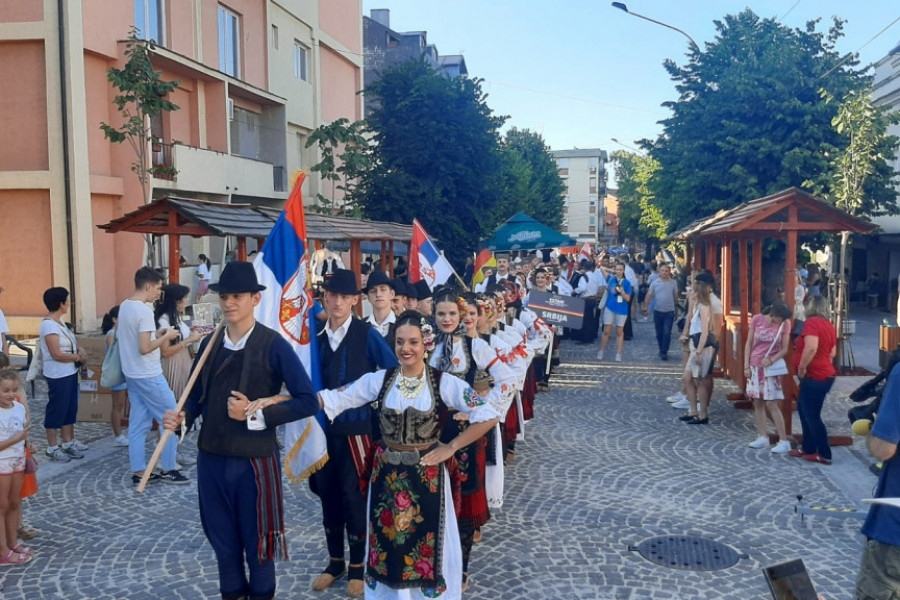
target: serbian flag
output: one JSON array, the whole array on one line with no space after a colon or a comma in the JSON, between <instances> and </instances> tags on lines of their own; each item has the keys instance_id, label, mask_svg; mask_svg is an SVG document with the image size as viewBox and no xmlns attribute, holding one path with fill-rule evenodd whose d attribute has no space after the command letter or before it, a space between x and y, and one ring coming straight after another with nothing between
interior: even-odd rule
<instances>
[{"instance_id":1,"label":"serbian flag","mask_svg":"<svg viewBox=\"0 0 900 600\"><path fill-rule=\"evenodd\" d=\"M473 287L484 280L484 275L481 269L484 267L492 267L496 270L496 260L492 253L487 249L482 249L475 258L474 269L474 274L472 283Z\"/></svg>"},{"instance_id":2,"label":"serbian flag","mask_svg":"<svg viewBox=\"0 0 900 600\"><path fill-rule=\"evenodd\" d=\"M444 284L448 279L454 275L454 271L449 262L429 238L426 232L418 220L414 218L412 244L410 255L410 261L409 280L411 284L424 279L432 291L438 285Z\"/></svg>"},{"instance_id":3,"label":"serbian flag","mask_svg":"<svg viewBox=\"0 0 900 600\"><path fill-rule=\"evenodd\" d=\"M580 259L586 259L590 261L594 260L593 259L592 254L592 248L589 242L585 242L581 248L579 256Z\"/></svg>"},{"instance_id":4,"label":"serbian flag","mask_svg":"<svg viewBox=\"0 0 900 600\"><path fill-rule=\"evenodd\" d=\"M291 345L309 376L315 391L322 390L315 336L313 302L309 274L309 253L307 248L305 220L301 188L306 173L300 172L284 208L263 247L255 257L254 266L260 283L267 288L261 292L261 301L254 311L256 320L278 332ZM322 421L324 413L320 411L319 416L289 423L285 427L285 473L292 482L297 483L323 466L328 459L325 436Z\"/></svg>"}]
</instances>

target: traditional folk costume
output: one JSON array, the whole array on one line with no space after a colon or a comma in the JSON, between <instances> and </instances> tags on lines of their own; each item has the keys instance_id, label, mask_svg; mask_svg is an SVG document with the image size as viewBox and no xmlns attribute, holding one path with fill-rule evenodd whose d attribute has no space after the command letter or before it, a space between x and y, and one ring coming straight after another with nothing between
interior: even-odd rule
<instances>
[{"instance_id":1,"label":"traditional folk costume","mask_svg":"<svg viewBox=\"0 0 900 600\"><path fill-rule=\"evenodd\" d=\"M203 423L198 440L198 491L201 523L218 561L220 591L224 599L268 600L275 596L275 558L288 559L283 520L281 470L276 437L276 426L314 415L318 412L318 400L300 361L288 343L274 331L257 322L243 338L235 342L223 331L214 344L184 408L188 428L202 414ZM291 399L262 409L265 429L250 430L246 421L232 419L228 414L228 399L233 390L240 391L251 400L278 395L284 384ZM217 283L210 288L221 293L260 292L252 265L244 262L230 262ZM201 355L211 340L207 337L201 345Z\"/></svg>"},{"instance_id":2,"label":"traditional folk costume","mask_svg":"<svg viewBox=\"0 0 900 600\"><path fill-rule=\"evenodd\" d=\"M326 425L325 430L329 459L322 468L310 477L310 489L320 498L327 546L331 562L324 572L336 578L343 574L344 542L345 529L349 547L350 565L362 565L365 558L366 495L367 473L377 435L371 407L366 405L345 411ZM379 333L368 324L351 315L338 330L330 335L326 325L318 334L318 349L323 388L332 389L346 385L380 368L393 367L398 364L396 356ZM357 293L355 273L339 269L325 284L326 291L350 295ZM362 567L350 567L349 580L363 580Z\"/></svg>"},{"instance_id":3,"label":"traditional folk costume","mask_svg":"<svg viewBox=\"0 0 900 600\"><path fill-rule=\"evenodd\" d=\"M446 335L437 345L429 362L431 366L465 381L480 394L496 402L494 407L499 415L505 415L515 394L517 376L501 359L493 348L481 338L457 337ZM486 487L486 471L488 463L496 465L500 444L499 429L496 425L488 434L455 452L461 483L461 501L458 507L458 525L462 548L462 572L468 574L469 557L474 541L475 531L487 522L490 516ZM448 444L468 427L468 423L453 420L451 411L451 418L447 419L441 441ZM500 396L490 396L491 380L494 388L500 391Z\"/></svg>"},{"instance_id":4,"label":"traditional folk costume","mask_svg":"<svg viewBox=\"0 0 900 600\"><path fill-rule=\"evenodd\" d=\"M471 423L485 422L498 417L500 386L491 391L486 400L479 397L471 387L463 381L426 366L421 378L406 378L396 369L367 374L345 388L320 392L328 418L335 419L344 411L365 407L375 401L381 435L375 454L369 489L368 540L365 596L370 599L397 599L438 598L452 600L461 599L462 569L461 548L447 465L423 466L419 459L438 443L450 409L469 413Z\"/></svg>"}]
</instances>

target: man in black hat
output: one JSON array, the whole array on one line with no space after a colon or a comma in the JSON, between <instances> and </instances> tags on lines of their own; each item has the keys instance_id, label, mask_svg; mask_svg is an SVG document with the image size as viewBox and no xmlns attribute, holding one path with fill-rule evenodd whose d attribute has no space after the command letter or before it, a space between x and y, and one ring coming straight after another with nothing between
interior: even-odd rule
<instances>
[{"instance_id":1,"label":"man in black hat","mask_svg":"<svg viewBox=\"0 0 900 600\"><path fill-rule=\"evenodd\" d=\"M310 478L310 488L321 500L325 532L330 561L327 567L313 582L313 590L320 591L326 589L347 570L349 579L347 591L350 596L362 596L364 592L363 579L367 516L367 468L376 431L373 426L373 415L369 405L355 409L347 410L327 425L325 430L329 461ZM350 383L367 373L399 365L394 353L379 332L351 314L360 296L355 272L339 268L324 284L324 303L328 318L324 328L317 334L322 384L325 389L334 389ZM349 545L349 569L345 569L344 550L344 535L345 529Z\"/></svg>"},{"instance_id":2,"label":"man in black hat","mask_svg":"<svg viewBox=\"0 0 900 600\"><path fill-rule=\"evenodd\" d=\"M174 431L184 420L189 425L202 414L204 422L199 434L198 489L201 523L218 561L220 593L225 600L268 600L274 598L276 584L274 558L287 558L283 518L281 471L276 435L278 425L315 415L318 411L318 400L300 360L279 333L255 321L254 308L259 304L264 286L259 285L252 263L235 261L227 264L217 284L209 285L218 295L226 326L216 339L182 412L168 411L163 415L163 427ZM277 396L284 385L291 396ZM208 336L201 344L201 354L210 342Z\"/></svg>"},{"instance_id":3,"label":"man in black hat","mask_svg":"<svg viewBox=\"0 0 900 600\"><path fill-rule=\"evenodd\" d=\"M392 280L395 294L391 302L391 308L395 315L398 316L406 310L407 298L410 292L409 292L405 281L401 278L396 278Z\"/></svg>"},{"instance_id":4,"label":"man in black hat","mask_svg":"<svg viewBox=\"0 0 900 600\"><path fill-rule=\"evenodd\" d=\"M497 272L489 275L477 285L474 291L484 293L496 284L498 280L507 279L515 283L516 279L515 276L509 272L509 253L496 253L495 257L497 265Z\"/></svg>"},{"instance_id":5,"label":"man in black hat","mask_svg":"<svg viewBox=\"0 0 900 600\"><path fill-rule=\"evenodd\" d=\"M391 303L395 295L394 282L381 271L375 271L369 278L364 290L372 307L372 313L365 321L385 339L389 347L393 349L394 335L394 325L397 317L391 309Z\"/></svg>"},{"instance_id":6,"label":"man in black hat","mask_svg":"<svg viewBox=\"0 0 900 600\"><path fill-rule=\"evenodd\" d=\"M427 318L432 318L432 291L428 284L425 280L421 279L413 284L412 284L417 296L417 305L416 310Z\"/></svg>"}]
</instances>

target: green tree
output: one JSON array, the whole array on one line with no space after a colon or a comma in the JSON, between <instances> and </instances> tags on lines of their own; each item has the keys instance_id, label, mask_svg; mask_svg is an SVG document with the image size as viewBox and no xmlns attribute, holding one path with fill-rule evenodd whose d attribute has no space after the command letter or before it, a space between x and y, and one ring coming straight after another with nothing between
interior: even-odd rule
<instances>
[{"instance_id":1,"label":"green tree","mask_svg":"<svg viewBox=\"0 0 900 600\"><path fill-rule=\"evenodd\" d=\"M365 174L372 166L371 149L367 135L367 127L365 121L350 122L347 118L341 118L331 123L322 125L309 136L306 147L316 146L322 159L309 170L319 174L324 188L328 190L329 195L318 193L316 197L317 202L313 207L316 211L326 213L342 212L358 217L359 208L357 204L362 193L361 187ZM343 192L343 202L339 204L336 197L337 190Z\"/></svg>"},{"instance_id":2,"label":"green tree","mask_svg":"<svg viewBox=\"0 0 900 600\"><path fill-rule=\"evenodd\" d=\"M620 237L626 237L647 245L664 238L669 226L669 222L655 202L653 187L654 178L660 167L659 162L651 156L620 150L612 153L611 157L614 162L618 186L619 213L618 213Z\"/></svg>"},{"instance_id":3,"label":"green tree","mask_svg":"<svg viewBox=\"0 0 900 600\"><path fill-rule=\"evenodd\" d=\"M828 157L846 146L847 141L830 126L838 108L819 94L821 88L839 98L866 85L869 79L856 68L856 58L843 62L834 45L842 35L843 22L837 19L826 33L817 31L818 21L809 22L804 30L788 27L772 19L762 19L748 9L715 22L718 35L703 51L693 46L686 66L680 67L668 60L664 66L676 84L679 100L666 103L673 115L663 121L664 131L654 143L644 143L661 165L653 184L657 205L676 227L734 205L790 187L813 183L826 187L831 168ZM882 194L873 198L879 210L896 210ZM871 182L873 189L888 187L882 175L876 174Z\"/></svg>"},{"instance_id":4,"label":"green tree","mask_svg":"<svg viewBox=\"0 0 900 600\"><path fill-rule=\"evenodd\" d=\"M497 180L501 167L498 131L505 118L495 116L487 104L479 79L449 78L437 73L422 60L413 60L384 71L379 80L365 90L378 106L367 119L372 135L372 166L360 186L364 193L359 200L364 214L371 219L408 223L417 218L454 263L461 264L482 238L491 232L495 224L493 210L499 195Z\"/></svg>"},{"instance_id":5,"label":"green tree","mask_svg":"<svg viewBox=\"0 0 900 600\"><path fill-rule=\"evenodd\" d=\"M499 198L494 210L495 222L499 223L506 220L520 211L555 229L561 229L564 203L565 185L559 174L557 165L541 135L527 129L519 130L513 126L505 135L500 147L502 167L499 182Z\"/></svg>"},{"instance_id":6,"label":"green tree","mask_svg":"<svg viewBox=\"0 0 900 600\"><path fill-rule=\"evenodd\" d=\"M144 205L150 202L150 178L158 169L160 174L170 178L178 172L171 167L154 167L150 165L149 148L151 134L150 119L164 112L179 110L178 106L165 98L179 86L180 81L163 81L161 72L154 69L150 59L150 50L156 46L153 42L138 39L136 28L131 28L124 53L127 59L123 69L112 67L107 71L107 78L118 92L112 100L122 119L121 125L115 127L104 122L100 126L106 138L113 143L127 142L135 154L135 160L130 167L140 182ZM148 266L153 262L153 246L150 234L145 235Z\"/></svg>"}]
</instances>

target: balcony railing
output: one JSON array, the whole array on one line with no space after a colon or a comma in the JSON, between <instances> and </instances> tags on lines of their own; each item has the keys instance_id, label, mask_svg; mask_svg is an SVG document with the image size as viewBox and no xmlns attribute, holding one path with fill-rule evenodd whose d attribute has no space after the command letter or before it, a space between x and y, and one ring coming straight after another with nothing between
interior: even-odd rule
<instances>
[{"instance_id":1,"label":"balcony railing","mask_svg":"<svg viewBox=\"0 0 900 600\"><path fill-rule=\"evenodd\" d=\"M153 177L158 179L175 180L177 173L174 163L173 154L173 145L155 141L151 145L151 173Z\"/></svg>"}]
</instances>

